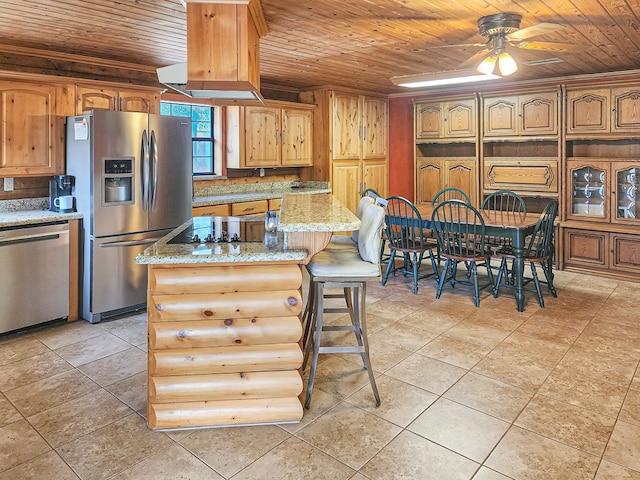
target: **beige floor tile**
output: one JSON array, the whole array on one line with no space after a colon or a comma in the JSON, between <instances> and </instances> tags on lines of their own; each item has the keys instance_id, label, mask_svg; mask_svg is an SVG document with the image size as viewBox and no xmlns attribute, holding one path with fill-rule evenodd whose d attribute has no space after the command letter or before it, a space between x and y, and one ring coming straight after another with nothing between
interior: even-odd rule
<instances>
[{"instance_id":1,"label":"beige floor tile","mask_svg":"<svg viewBox=\"0 0 640 480\"><path fill-rule=\"evenodd\" d=\"M603 460L600 465L594 480L640 480L640 471L635 471L605 460Z\"/></svg>"},{"instance_id":2,"label":"beige floor tile","mask_svg":"<svg viewBox=\"0 0 640 480\"><path fill-rule=\"evenodd\" d=\"M498 324L498 322L487 321L487 319L468 318L446 331L446 335L459 340L480 345L489 348L494 348L498 345L514 331L518 325L507 326ZM492 309L492 312L500 313Z\"/></svg>"},{"instance_id":3,"label":"beige floor tile","mask_svg":"<svg viewBox=\"0 0 640 480\"><path fill-rule=\"evenodd\" d=\"M515 332L547 342L560 343L558 344L571 345L577 339L582 330L551 322L534 315L522 324Z\"/></svg>"},{"instance_id":4,"label":"beige floor tile","mask_svg":"<svg viewBox=\"0 0 640 480\"><path fill-rule=\"evenodd\" d=\"M31 416L27 418L35 429L55 448L72 441L126 416L132 413L132 410L109 393L100 389Z\"/></svg>"},{"instance_id":5,"label":"beige floor tile","mask_svg":"<svg viewBox=\"0 0 640 480\"><path fill-rule=\"evenodd\" d=\"M442 334L463 320L463 318L453 312L438 310L434 310L431 305L428 309L417 311L400 319L399 322L414 325L421 329L426 330L435 334Z\"/></svg>"},{"instance_id":6,"label":"beige floor tile","mask_svg":"<svg viewBox=\"0 0 640 480\"><path fill-rule=\"evenodd\" d=\"M66 480L77 480L79 478L65 462L60 457L55 451L50 451L1 473L0 474L0 480L13 480L17 479L24 480L41 480L45 479Z\"/></svg>"},{"instance_id":7,"label":"beige floor tile","mask_svg":"<svg viewBox=\"0 0 640 480\"><path fill-rule=\"evenodd\" d=\"M633 385L629 390L623 404L619 417L620 420L640 427L640 390L636 390Z\"/></svg>"},{"instance_id":8,"label":"beige floor tile","mask_svg":"<svg viewBox=\"0 0 640 480\"><path fill-rule=\"evenodd\" d=\"M82 373L74 369L66 371L8 391L6 395L25 417L31 416L99 389L98 385Z\"/></svg>"},{"instance_id":9,"label":"beige floor tile","mask_svg":"<svg viewBox=\"0 0 640 480\"><path fill-rule=\"evenodd\" d=\"M23 418L21 414L7 398L0 393L0 428L17 421Z\"/></svg>"},{"instance_id":10,"label":"beige floor tile","mask_svg":"<svg viewBox=\"0 0 640 480\"><path fill-rule=\"evenodd\" d=\"M605 451L603 458L636 471L640 472L640 426L630 424L619 420L614 427L613 433Z\"/></svg>"},{"instance_id":11,"label":"beige floor tile","mask_svg":"<svg viewBox=\"0 0 640 480\"><path fill-rule=\"evenodd\" d=\"M554 367L544 361L535 361L525 356L515 355L497 350L489 354L471 370L477 373L491 377L514 386L529 390L538 388L546 379Z\"/></svg>"},{"instance_id":12,"label":"beige floor tile","mask_svg":"<svg viewBox=\"0 0 640 480\"><path fill-rule=\"evenodd\" d=\"M474 344L445 335L441 335L430 342L418 351L419 354L465 369L470 369L489 353L490 348L482 345Z\"/></svg>"},{"instance_id":13,"label":"beige floor tile","mask_svg":"<svg viewBox=\"0 0 640 480\"><path fill-rule=\"evenodd\" d=\"M413 352L421 348L438 335L420 328L417 326L413 326L406 323L399 322L368 336L372 340L378 340L398 345L405 349L409 350Z\"/></svg>"},{"instance_id":14,"label":"beige floor tile","mask_svg":"<svg viewBox=\"0 0 640 480\"><path fill-rule=\"evenodd\" d=\"M411 355L413 351L406 348L402 343L394 342L387 342L386 337L377 337L373 338L369 337L369 349L371 362L375 372L384 372L396 365ZM337 356L352 361L356 360L358 357L352 354L337 354Z\"/></svg>"},{"instance_id":15,"label":"beige floor tile","mask_svg":"<svg viewBox=\"0 0 640 480\"><path fill-rule=\"evenodd\" d=\"M385 299L367 305L367 313L393 320L398 320L414 312L418 308L405 305L400 305L394 302L390 302Z\"/></svg>"},{"instance_id":16,"label":"beige floor tile","mask_svg":"<svg viewBox=\"0 0 640 480\"><path fill-rule=\"evenodd\" d=\"M441 398L433 404L413 422L409 425L407 429L459 454L478 462L482 463L510 426L511 424L468 407L446 399Z\"/></svg>"},{"instance_id":17,"label":"beige floor tile","mask_svg":"<svg viewBox=\"0 0 640 480\"><path fill-rule=\"evenodd\" d=\"M498 380L471 372L469 372L444 394L444 397L480 411L508 422L512 422L519 414L532 397L533 392L507 384Z\"/></svg>"},{"instance_id":18,"label":"beige floor tile","mask_svg":"<svg viewBox=\"0 0 640 480\"><path fill-rule=\"evenodd\" d=\"M615 417L608 416L590 411L564 403L542 395L535 395L517 419L515 425L570 446L594 455L601 456L607 444L615 423Z\"/></svg>"},{"instance_id":19,"label":"beige floor tile","mask_svg":"<svg viewBox=\"0 0 640 480\"><path fill-rule=\"evenodd\" d=\"M142 372L131 376L120 381L107 386L105 389L117 397L121 401L136 411L147 408L147 374L146 370Z\"/></svg>"},{"instance_id":20,"label":"beige floor tile","mask_svg":"<svg viewBox=\"0 0 640 480\"><path fill-rule=\"evenodd\" d=\"M492 470L483 466L479 470L473 477L472 480L510 480L510 477L508 477Z\"/></svg>"},{"instance_id":21,"label":"beige floor tile","mask_svg":"<svg viewBox=\"0 0 640 480\"><path fill-rule=\"evenodd\" d=\"M436 395L419 388L385 375L381 375L376 380L382 403L376 408L372 390L366 386L349 397L345 401L364 410L404 428L438 398Z\"/></svg>"},{"instance_id":22,"label":"beige floor tile","mask_svg":"<svg viewBox=\"0 0 640 480\"><path fill-rule=\"evenodd\" d=\"M136 413L130 415L60 447L57 451L66 463L84 480L104 479L126 470L156 452L167 448L174 442L163 433L149 430L143 420Z\"/></svg>"},{"instance_id":23,"label":"beige floor tile","mask_svg":"<svg viewBox=\"0 0 640 480\"><path fill-rule=\"evenodd\" d=\"M98 336L92 337L70 345L55 350L55 352L74 366L77 367L125 350L131 348L131 345L119 338L109 333L105 332Z\"/></svg>"},{"instance_id":24,"label":"beige floor tile","mask_svg":"<svg viewBox=\"0 0 640 480\"><path fill-rule=\"evenodd\" d=\"M381 330L389 326L397 323L397 320L393 319L386 318L371 314L367 311L367 329L370 336L376 332Z\"/></svg>"},{"instance_id":25,"label":"beige floor tile","mask_svg":"<svg viewBox=\"0 0 640 480\"><path fill-rule=\"evenodd\" d=\"M122 318L116 318L104 320L100 324L104 330L124 340L132 345L136 345L146 343L147 339L147 316L146 311L140 313L131 315L127 315Z\"/></svg>"},{"instance_id":26,"label":"beige floor tile","mask_svg":"<svg viewBox=\"0 0 640 480\"><path fill-rule=\"evenodd\" d=\"M341 357L334 355L322 355L322 363L319 363L316 370L316 376L314 384L314 390L319 389L337 398L343 399L355 392L365 385L369 384L368 372L364 369L361 358L355 355L350 355L353 360L347 360ZM305 389L307 388L306 381L308 377L310 366L307 366L305 373ZM376 360L372 359L372 363Z\"/></svg>"},{"instance_id":27,"label":"beige floor tile","mask_svg":"<svg viewBox=\"0 0 640 480\"><path fill-rule=\"evenodd\" d=\"M36 431L26 420L20 420L0 428L0 471L8 470L33 459L51 450L51 448Z\"/></svg>"},{"instance_id":28,"label":"beige floor tile","mask_svg":"<svg viewBox=\"0 0 640 480\"><path fill-rule=\"evenodd\" d=\"M313 422L296 433L299 438L311 444L347 465L357 470L375 455L400 432L401 428L374 415L368 413L344 401L328 411ZM356 444L358 448L353 448Z\"/></svg>"},{"instance_id":29,"label":"beige floor tile","mask_svg":"<svg viewBox=\"0 0 640 480\"><path fill-rule=\"evenodd\" d=\"M386 372L387 375L402 381L436 394L440 395L463 376L467 370L418 354L414 354Z\"/></svg>"},{"instance_id":30,"label":"beige floor tile","mask_svg":"<svg viewBox=\"0 0 640 480\"><path fill-rule=\"evenodd\" d=\"M547 438L517 427L512 427L489 457L485 464L488 467L512 478L520 480L543 480L556 479L589 480L593 478L598 467L599 457L591 455Z\"/></svg>"},{"instance_id":31,"label":"beige floor tile","mask_svg":"<svg viewBox=\"0 0 640 480\"><path fill-rule=\"evenodd\" d=\"M41 342L37 339L31 336L24 336L26 337L16 338L10 341L0 344L0 366L6 365L44 353L48 351L48 348Z\"/></svg>"},{"instance_id":32,"label":"beige floor tile","mask_svg":"<svg viewBox=\"0 0 640 480\"><path fill-rule=\"evenodd\" d=\"M566 370L555 368L540 388L538 393L552 397L568 404L584 408L588 410L610 416L617 416L625 397L626 391L624 386L609 383L603 380L589 376L585 376L570 370Z\"/></svg>"},{"instance_id":33,"label":"beige floor tile","mask_svg":"<svg viewBox=\"0 0 640 480\"><path fill-rule=\"evenodd\" d=\"M134 347L132 347L125 350L79 366L79 370L101 386L107 386L132 376L141 372L145 372L147 367L147 354Z\"/></svg>"},{"instance_id":34,"label":"beige floor tile","mask_svg":"<svg viewBox=\"0 0 640 480\"><path fill-rule=\"evenodd\" d=\"M470 460L409 431L404 431L395 438L379 453L360 470L368 478L375 480L402 480L406 479L435 480L469 480L480 465Z\"/></svg>"},{"instance_id":35,"label":"beige floor tile","mask_svg":"<svg viewBox=\"0 0 640 480\"><path fill-rule=\"evenodd\" d=\"M569 349L571 345L544 340L523 334L518 329L493 350L494 353L524 357L540 363L551 365L555 365L559 362Z\"/></svg>"},{"instance_id":36,"label":"beige floor tile","mask_svg":"<svg viewBox=\"0 0 640 480\"><path fill-rule=\"evenodd\" d=\"M53 352L48 351L32 357L26 358L12 364L0 366L0 392L4 392L16 388L48 378L52 376L72 369L72 365Z\"/></svg>"},{"instance_id":37,"label":"beige floor tile","mask_svg":"<svg viewBox=\"0 0 640 480\"><path fill-rule=\"evenodd\" d=\"M225 479L196 457L179 445L172 445L167 448L157 452L112 478L114 480L158 480L162 479L181 480L221 480Z\"/></svg>"},{"instance_id":38,"label":"beige floor tile","mask_svg":"<svg viewBox=\"0 0 640 480\"><path fill-rule=\"evenodd\" d=\"M197 430L179 441L182 446L208 465L225 478L231 477L286 440L292 435L277 426L251 426L249 427L216 428Z\"/></svg>"},{"instance_id":39,"label":"beige floor tile","mask_svg":"<svg viewBox=\"0 0 640 480\"><path fill-rule=\"evenodd\" d=\"M66 323L49 328L36 330L33 335L49 348L53 350L60 348L94 337L105 334L100 324L92 324L84 320L79 320Z\"/></svg>"},{"instance_id":40,"label":"beige floor tile","mask_svg":"<svg viewBox=\"0 0 640 480\"><path fill-rule=\"evenodd\" d=\"M299 423L282 424L279 426L288 432L294 433L300 430L330 409L337 405L341 400L324 392L319 389L314 389L312 401L308 410L304 409L302 418ZM366 386L362 388L370 391L370 387Z\"/></svg>"},{"instance_id":41,"label":"beige floor tile","mask_svg":"<svg viewBox=\"0 0 640 480\"><path fill-rule=\"evenodd\" d=\"M564 357L558 364L558 369L564 370L585 376L594 378L625 387L629 386L633 377L639 361L635 358L628 358L618 350L609 348L603 348L598 351L591 349L585 349L574 346L567 353Z\"/></svg>"},{"instance_id":42,"label":"beige floor tile","mask_svg":"<svg viewBox=\"0 0 640 480\"><path fill-rule=\"evenodd\" d=\"M285 480L323 480L327 479L336 480L347 480L353 478L354 470L323 452L312 446L296 438L290 438L267 453L233 477L233 480L270 480L275 478Z\"/></svg>"}]
</instances>

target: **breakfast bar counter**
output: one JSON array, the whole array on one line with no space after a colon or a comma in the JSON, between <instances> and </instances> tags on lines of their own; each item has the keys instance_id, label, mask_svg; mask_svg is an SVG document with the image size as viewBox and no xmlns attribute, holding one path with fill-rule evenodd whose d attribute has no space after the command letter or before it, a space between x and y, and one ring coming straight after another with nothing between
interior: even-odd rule
<instances>
[{"instance_id":1,"label":"breakfast bar counter","mask_svg":"<svg viewBox=\"0 0 640 480\"><path fill-rule=\"evenodd\" d=\"M330 195L284 195L278 232L264 232L264 217L194 217L136 257L136 263L148 264L148 393L147 422L152 429L177 429L232 425L296 422L302 418L302 406L298 397L302 390L302 379L299 371L303 355L301 348L302 274L301 265L329 242L332 231L354 230L361 226L358 218Z\"/></svg>"}]
</instances>

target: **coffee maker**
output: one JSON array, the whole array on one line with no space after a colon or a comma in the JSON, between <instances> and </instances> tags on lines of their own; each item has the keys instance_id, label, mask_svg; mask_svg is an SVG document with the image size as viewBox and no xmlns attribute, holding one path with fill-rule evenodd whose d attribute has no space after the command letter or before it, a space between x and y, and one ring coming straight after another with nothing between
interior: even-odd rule
<instances>
[{"instance_id":1,"label":"coffee maker","mask_svg":"<svg viewBox=\"0 0 640 480\"><path fill-rule=\"evenodd\" d=\"M69 208L62 208L64 204L60 204L60 198L63 197L71 196L75 181L75 177L70 175L55 175L49 182L49 199L50 201L49 210L54 212L65 213L75 212L76 210L75 198L72 197L71 205L65 205Z\"/></svg>"}]
</instances>

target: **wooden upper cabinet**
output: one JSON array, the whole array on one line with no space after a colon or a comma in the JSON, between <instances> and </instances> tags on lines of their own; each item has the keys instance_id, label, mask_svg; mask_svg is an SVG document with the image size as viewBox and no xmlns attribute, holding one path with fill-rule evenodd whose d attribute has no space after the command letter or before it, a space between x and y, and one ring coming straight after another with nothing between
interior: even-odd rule
<instances>
[{"instance_id":1,"label":"wooden upper cabinet","mask_svg":"<svg viewBox=\"0 0 640 480\"><path fill-rule=\"evenodd\" d=\"M281 164L284 166L310 166L313 164L312 137L312 128L313 124L312 111L308 110L291 108L282 109L281 121L282 127L282 145Z\"/></svg>"},{"instance_id":2,"label":"wooden upper cabinet","mask_svg":"<svg viewBox=\"0 0 640 480\"><path fill-rule=\"evenodd\" d=\"M56 102L58 86L24 82L0 81L0 120L2 127L0 135L1 150L0 155L0 177L25 176L45 176L64 173L64 138L64 112L58 112Z\"/></svg>"},{"instance_id":3,"label":"wooden upper cabinet","mask_svg":"<svg viewBox=\"0 0 640 480\"><path fill-rule=\"evenodd\" d=\"M333 92L333 101L332 159L337 160L382 158L387 157L387 99L339 92Z\"/></svg>"},{"instance_id":4,"label":"wooden upper cabinet","mask_svg":"<svg viewBox=\"0 0 640 480\"><path fill-rule=\"evenodd\" d=\"M309 166L313 164L312 147L313 125L313 106L303 107L284 106L282 101L280 106L253 107L244 107L230 106L226 107L226 144L228 168L269 168L285 166Z\"/></svg>"},{"instance_id":5,"label":"wooden upper cabinet","mask_svg":"<svg viewBox=\"0 0 640 480\"><path fill-rule=\"evenodd\" d=\"M281 162L281 154L280 139L281 135L280 114L280 109L276 109L261 107L246 107L245 112L245 129L246 133L245 140L246 150L245 165L248 167L264 167L279 166Z\"/></svg>"},{"instance_id":6,"label":"wooden upper cabinet","mask_svg":"<svg viewBox=\"0 0 640 480\"><path fill-rule=\"evenodd\" d=\"M442 189L448 187L459 188L468 194L473 202L477 194L476 180L477 178L475 160L470 160L451 158L418 158L416 165L416 203L421 204L430 204L435 195Z\"/></svg>"},{"instance_id":7,"label":"wooden upper cabinet","mask_svg":"<svg viewBox=\"0 0 640 480\"><path fill-rule=\"evenodd\" d=\"M612 88L611 92L612 106L612 110L611 131L615 133L620 132L636 133L640 132L640 88L622 87L624 88Z\"/></svg>"},{"instance_id":8,"label":"wooden upper cabinet","mask_svg":"<svg viewBox=\"0 0 640 480\"><path fill-rule=\"evenodd\" d=\"M474 97L469 99L451 100L444 102L425 102L417 103L415 107L415 136L417 140L444 139L475 139L476 131L476 101Z\"/></svg>"},{"instance_id":9,"label":"wooden upper cabinet","mask_svg":"<svg viewBox=\"0 0 640 480\"><path fill-rule=\"evenodd\" d=\"M484 125L483 132L485 137L510 136L558 136L558 95L556 91L528 94L494 97L487 97L483 99L483 113Z\"/></svg>"},{"instance_id":10,"label":"wooden upper cabinet","mask_svg":"<svg viewBox=\"0 0 640 480\"><path fill-rule=\"evenodd\" d=\"M97 109L113 110L134 112L155 113L159 113L159 95L154 93L134 90L124 90L77 85L76 90L76 114L79 115L87 111Z\"/></svg>"},{"instance_id":11,"label":"wooden upper cabinet","mask_svg":"<svg viewBox=\"0 0 640 480\"><path fill-rule=\"evenodd\" d=\"M363 149L362 158L366 159L387 157L387 103L386 99L365 96L362 100L363 109L362 128L362 142Z\"/></svg>"},{"instance_id":12,"label":"wooden upper cabinet","mask_svg":"<svg viewBox=\"0 0 640 480\"><path fill-rule=\"evenodd\" d=\"M610 133L609 123L610 119L610 89L590 89L592 90L567 91L567 134L587 134Z\"/></svg>"}]
</instances>

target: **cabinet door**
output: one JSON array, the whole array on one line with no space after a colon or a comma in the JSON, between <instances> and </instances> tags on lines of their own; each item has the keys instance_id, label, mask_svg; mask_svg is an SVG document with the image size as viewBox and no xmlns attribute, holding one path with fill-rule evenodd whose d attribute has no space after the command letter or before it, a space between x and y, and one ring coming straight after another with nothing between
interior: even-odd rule
<instances>
[{"instance_id":1,"label":"cabinet door","mask_svg":"<svg viewBox=\"0 0 640 480\"><path fill-rule=\"evenodd\" d=\"M362 163L362 191L368 188L374 189L378 194L384 198L387 198L387 181L388 177L387 170L387 164L385 159L380 159L376 160L364 160Z\"/></svg>"},{"instance_id":2,"label":"cabinet door","mask_svg":"<svg viewBox=\"0 0 640 480\"><path fill-rule=\"evenodd\" d=\"M64 173L63 158L63 130L62 117L56 117L56 86L15 82L0 82L0 123L2 127L0 135L0 176L6 177L17 176L43 176Z\"/></svg>"},{"instance_id":3,"label":"cabinet door","mask_svg":"<svg viewBox=\"0 0 640 480\"><path fill-rule=\"evenodd\" d=\"M519 96L518 115L519 135L558 135L557 113L558 97L556 92L543 93Z\"/></svg>"},{"instance_id":4,"label":"cabinet door","mask_svg":"<svg viewBox=\"0 0 640 480\"><path fill-rule=\"evenodd\" d=\"M640 274L640 236L615 233L611 233L611 241L612 251L611 268L621 271L630 272Z\"/></svg>"},{"instance_id":5,"label":"cabinet door","mask_svg":"<svg viewBox=\"0 0 640 480\"><path fill-rule=\"evenodd\" d=\"M117 104L118 94L117 90L102 88L77 86L76 91L76 114L80 115L87 111L95 109L116 110L118 106Z\"/></svg>"},{"instance_id":6,"label":"cabinet door","mask_svg":"<svg viewBox=\"0 0 640 480\"><path fill-rule=\"evenodd\" d=\"M565 229L564 240L564 264L567 266L572 266L589 268L606 269L609 265L609 233L574 229Z\"/></svg>"},{"instance_id":7,"label":"cabinet door","mask_svg":"<svg viewBox=\"0 0 640 480\"><path fill-rule=\"evenodd\" d=\"M485 190L494 190L505 189L517 191L558 193L558 163L557 159L514 158L510 159L485 158L484 167L483 186Z\"/></svg>"},{"instance_id":8,"label":"cabinet door","mask_svg":"<svg viewBox=\"0 0 640 480\"><path fill-rule=\"evenodd\" d=\"M484 136L499 136L516 135L518 131L516 122L516 118L518 105L518 97L514 96L508 96L495 99L485 99L483 111L484 115Z\"/></svg>"},{"instance_id":9,"label":"cabinet door","mask_svg":"<svg viewBox=\"0 0 640 480\"><path fill-rule=\"evenodd\" d=\"M415 113L415 125L416 131L415 133L416 139L421 139L440 138L443 131L444 117L443 104L439 103L434 103L416 104Z\"/></svg>"},{"instance_id":10,"label":"cabinet door","mask_svg":"<svg viewBox=\"0 0 640 480\"><path fill-rule=\"evenodd\" d=\"M336 196L343 204L353 212L355 212L361 195L361 167L359 161L338 161L333 162L332 175L332 194Z\"/></svg>"},{"instance_id":11,"label":"cabinet door","mask_svg":"<svg viewBox=\"0 0 640 480\"><path fill-rule=\"evenodd\" d=\"M570 91L567 94L567 134L583 134L606 133L610 131L609 123L610 119L610 113L609 98L610 92L607 88L598 90Z\"/></svg>"},{"instance_id":12,"label":"cabinet door","mask_svg":"<svg viewBox=\"0 0 640 480\"><path fill-rule=\"evenodd\" d=\"M420 158L417 162L416 183L416 193L415 204L430 204L436 193L444 187L444 161L424 158Z\"/></svg>"},{"instance_id":13,"label":"cabinet door","mask_svg":"<svg viewBox=\"0 0 640 480\"><path fill-rule=\"evenodd\" d=\"M157 96L151 93L131 91L119 91L119 104L118 109L122 111L133 112L140 112L153 114L159 112L159 100Z\"/></svg>"},{"instance_id":14,"label":"cabinet door","mask_svg":"<svg viewBox=\"0 0 640 480\"><path fill-rule=\"evenodd\" d=\"M276 108L258 107L246 107L245 112L245 165L248 167L271 167L280 166L281 162L280 129L280 109Z\"/></svg>"},{"instance_id":15,"label":"cabinet door","mask_svg":"<svg viewBox=\"0 0 640 480\"><path fill-rule=\"evenodd\" d=\"M255 215L265 213L268 209L268 200L257 200L259 201L245 202L240 202L231 204L231 216Z\"/></svg>"},{"instance_id":16,"label":"cabinet door","mask_svg":"<svg viewBox=\"0 0 640 480\"><path fill-rule=\"evenodd\" d=\"M197 207L192 208L192 216L228 216L230 213L230 206L227 204L220 205L216 205Z\"/></svg>"},{"instance_id":17,"label":"cabinet door","mask_svg":"<svg viewBox=\"0 0 640 480\"><path fill-rule=\"evenodd\" d=\"M332 143L332 155L333 159L360 159L361 153L361 105L359 96L355 95L340 93L334 93L333 100L333 120Z\"/></svg>"},{"instance_id":18,"label":"cabinet door","mask_svg":"<svg viewBox=\"0 0 640 480\"><path fill-rule=\"evenodd\" d=\"M566 191L568 208L567 217L570 219L609 222L610 218L609 211L610 195L609 162L567 161L568 174Z\"/></svg>"},{"instance_id":19,"label":"cabinet door","mask_svg":"<svg viewBox=\"0 0 640 480\"><path fill-rule=\"evenodd\" d=\"M363 97L363 124L362 131L363 149L362 158L365 159L387 157L387 101L383 99L371 97Z\"/></svg>"},{"instance_id":20,"label":"cabinet door","mask_svg":"<svg viewBox=\"0 0 640 480\"><path fill-rule=\"evenodd\" d=\"M629 132L636 133L640 132L640 89L618 88L612 89L612 117L611 132Z\"/></svg>"},{"instance_id":21,"label":"cabinet door","mask_svg":"<svg viewBox=\"0 0 640 480\"><path fill-rule=\"evenodd\" d=\"M476 165L474 160L447 160L445 167L445 187L450 187L457 188L467 193L474 204L476 202L477 194L477 182Z\"/></svg>"},{"instance_id":22,"label":"cabinet door","mask_svg":"<svg viewBox=\"0 0 640 480\"><path fill-rule=\"evenodd\" d=\"M475 99L464 100L449 102L444 106L444 120L443 137L463 138L474 137L476 132L476 104Z\"/></svg>"},{"instance_id":23,"label":"cabinet door","mask_svg":"<svg viewBox=\"0 0 640 480\"><path fill-rule=\"evenodd\" d=\"M313 164L312 157L312 112L308 110L284 109L282 112L282 151L281 164L284 166L310 166Z\"/></svg>"},{"instance_id":24,"label":"cabinet door","mask_svg":"<svg viewBox=\"0 0 640 480\"><path fill-rule=\"evenodd\" d=\"M611 193L611 217L612 222L640 226L640 161L635 162L611 162L611 180L612 184Z\"/></svg>"}]
</instances>

